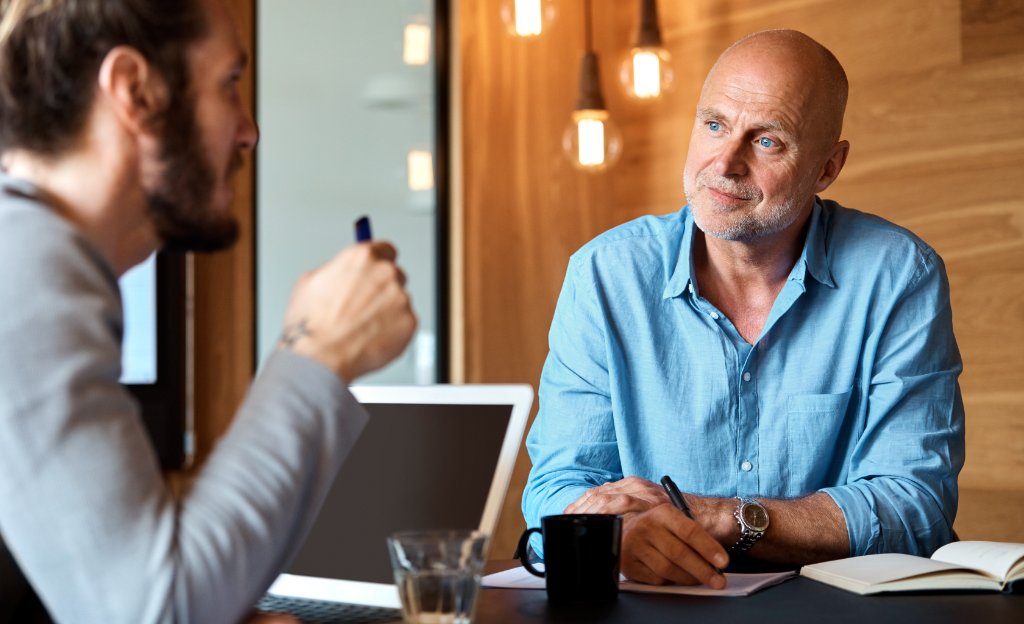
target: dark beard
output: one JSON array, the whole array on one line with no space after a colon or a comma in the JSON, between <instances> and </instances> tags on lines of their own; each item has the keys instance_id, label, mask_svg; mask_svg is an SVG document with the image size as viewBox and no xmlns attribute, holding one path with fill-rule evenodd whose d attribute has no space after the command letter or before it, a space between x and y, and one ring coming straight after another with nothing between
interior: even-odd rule
<instances>
[{"instance_id":1,"label":"dark beard","mask_svg":"<svg viewBox=\"0 0 1024 624\"><path fill-rule=\"evenodd\" d=\"M164 115L160 159L162 171L155 187L146 191L149 212L153 219L157 234L165 250L210 252L226 249L235 243L239 235L239 224L232 214L214 214L211 204L216 181L216 172L203 151L195 117L195 102L189 97L175 97ZM235 152L229 167L228 176L242 166L241 152Z\"/></svg>"}]
</instances>

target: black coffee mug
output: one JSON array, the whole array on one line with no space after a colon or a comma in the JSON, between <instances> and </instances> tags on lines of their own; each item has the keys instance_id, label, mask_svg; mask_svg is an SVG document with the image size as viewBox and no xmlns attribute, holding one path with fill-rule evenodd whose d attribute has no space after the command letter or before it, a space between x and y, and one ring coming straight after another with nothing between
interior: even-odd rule
<instances>
[{"instance_id":1,"label":"black coffee mug","mask_svg":"<svg viewBox=\"0 0 1024 624\"><path fill-rule=\"evenodd\" d=\"M518 551L523 558L521 563L530 573L545 579L549 602L585 602L592 603L611 602L617 599L619 586L622 516L607 514L567 514L542 517L540 528L529 528L521 535ZM534 532L542 534L545 571L537 571L526 558L528 540Z\"/></svg>"}]
</instances>

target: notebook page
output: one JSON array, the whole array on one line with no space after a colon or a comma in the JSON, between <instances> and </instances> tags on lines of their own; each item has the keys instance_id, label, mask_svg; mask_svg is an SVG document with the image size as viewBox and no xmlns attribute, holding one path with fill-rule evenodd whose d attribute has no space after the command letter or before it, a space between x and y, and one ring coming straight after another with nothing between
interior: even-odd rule
<instances>
[{"instance_id":1,"label":"notebook page","mask_svg":"<svg viewBox=\"0 0 1024 624\"><path fill-rule=\"evenodd\" d=\"M964 568L959 564L952 564L900 553L884 553L847 558L804 566L804 570L811 568L836 577L850 579L856 583L868 586L918 577L930 574L951 571Z\"/></svg>"},{"instance_id":2,"label":"notebook page","mask_svg":"<svg viewBox=\"0 0 1024 624\"><path fill-rule=\"evenodd\" d=\"M938 549L932 556L933 560L946 562L978 569L1000 580L1005 580L1014 565L1024 557L1024 544L1012 543L977 541L962 541L948 544Z\"/></svg>"}]
</instances>

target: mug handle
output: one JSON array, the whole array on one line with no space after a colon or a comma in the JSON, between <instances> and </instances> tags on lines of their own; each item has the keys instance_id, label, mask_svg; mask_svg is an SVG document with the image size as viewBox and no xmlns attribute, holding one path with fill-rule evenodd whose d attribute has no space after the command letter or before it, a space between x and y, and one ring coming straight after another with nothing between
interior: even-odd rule
<instances>
[{"instance_id":1,"label":"mug handle","mask_svg":"<svg viewBox=\"0 0 1024 624\"><path fill-rule=\"evenodd\" d=\"M528 560L527 553L528 542L531 534L535 532L537 533L541 533L541 528L529 528L524 531L520 538L517 550L520 554L521 558L520 561L522 565L529 572L535 576L543 578L545 577L545 573L541 572L534 568Z\"/></svg>"}]
</instances>

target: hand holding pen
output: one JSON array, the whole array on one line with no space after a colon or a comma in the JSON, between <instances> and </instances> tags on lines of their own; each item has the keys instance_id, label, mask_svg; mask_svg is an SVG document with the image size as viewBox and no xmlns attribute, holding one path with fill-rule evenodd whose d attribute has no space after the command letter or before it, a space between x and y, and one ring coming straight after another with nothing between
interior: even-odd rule
<instances>
[{"instance_id":1,"label":"hand holding pen","mask_svg":"<svg viewBox=\"0 0 1024 624\"><path fill-rule=\"evenodd\" d=\"M673 480L667 474L661 478L661 483L673 505L685 514L689 519L694 519L693 515L684 498Z\"/></svg>"},{"instance_id":2,"label":"hand holding pen","mask_svg":"<svg viewBox=\"0 0 1024 624\"><path fill-rule=\"evenodd\" d=\"M280 348L308 357L334 371L344 382L348 383L389 363L403 351L413 336L417 323L408 294L404 287L405 275L395 263L397 252L393 246L383 241L372 241L368 218L363 217L356 225L356 237L363 240L362 244L351 245L320 266L303 275L296 285L285 315L285 324L279 344Z\"/></svg>"},{"instance_id":3,"label":"hand holding pen","mask_svg":"<svg viewBox=\"0 0 1024 624\"><path fill-rule=\"evenodd\" d=\"M619 480L605 483L591 488L565 508L564 513L606 513L619 514L624 516L621 556L621 572L632 580L650 584L677 584L686 585L703 583L712 588L725 588L726 578L716 570L728 564L728 556L724 548L700 523L693 520L680 521L679 510L686 509L685 500L673 505L665 505L665 486L637 476L629 476Z\"/></svg>"},{"instance_id":4,"label":"hand holding pen","mask_svg":"<svg viewBox=\"0 0 1024 624\"><path fill-rule=\"evenodd\" d=\"M680 491L670 476L666 475L661 478L661 483L674 507L683 512L690 520L695 520L691 510L685 500ZM722 575L722 568L715 566L715 572Z\"/></svg>"}]
</instances>

